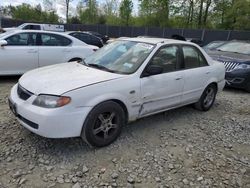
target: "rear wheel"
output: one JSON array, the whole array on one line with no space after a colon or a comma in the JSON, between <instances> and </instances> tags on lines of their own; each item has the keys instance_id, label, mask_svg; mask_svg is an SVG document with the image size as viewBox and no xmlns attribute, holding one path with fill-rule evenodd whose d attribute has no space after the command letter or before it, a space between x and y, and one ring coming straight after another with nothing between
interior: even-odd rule
<instances>
[{"instance_id":1,"label":"rear wheel","mask_svg":"<svg viewBox=\"0 0 250 188\"><path fill-rule=\"evenodd\" d=\"M125 123L125 115L123 110L121 106L118 104L112 101L108 101L100 104L95 107L94 108L89 114L84 123L82 131L81 136L86 142L92 146L99 147L101 147L106 146L115 141L120 134L123 126Z\"/></svg>"},{"instance_id":2,"label":"rear wheel","mask_svg":"<svg viewBox=\"0 0 250 188\"><path fill-rule=\"evenodd\" d=\"M208 111L212 106L215 100L216 95L217 93L217 89L215 84L210 84L204 91L198 102L194 105L196 109L204 111Z\"/></svg>"}]
</instances>

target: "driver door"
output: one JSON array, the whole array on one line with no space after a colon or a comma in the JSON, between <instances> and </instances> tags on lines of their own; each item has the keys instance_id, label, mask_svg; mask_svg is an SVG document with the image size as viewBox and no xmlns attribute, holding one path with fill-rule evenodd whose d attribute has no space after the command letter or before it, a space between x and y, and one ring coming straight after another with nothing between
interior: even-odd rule
<instances>
[{"instance_id":1,"label":"driver door","mask_svg":"<svg viewBox=\"0 0 250 188\"><path fill-rule=\"evenodd\" d=\"M7 45L5 46L0 48L0 70L1 74L22 74L28 71L38 67L38 48L36 45L36 34L34 33L19 33L11 36L5 39L7 41Z\"/></svg>"},{"instance_id":2,"label":"driver door","mask_svg":"<svg viewBox=\"0 0 250 188\"><path fill-rule=\"evenodd\" d=\"M141 89L142 97L141 95L142 104L139 116L141 117L149 115L158 112L180 105L184 85L183 72L181 69L181 62L180 50L178 46L174 45L169 45L160 48L156 53L147 66L154 65L161 66L163 70L161 74L142 77L141 80Z\"/></svg>"}]
</instances>

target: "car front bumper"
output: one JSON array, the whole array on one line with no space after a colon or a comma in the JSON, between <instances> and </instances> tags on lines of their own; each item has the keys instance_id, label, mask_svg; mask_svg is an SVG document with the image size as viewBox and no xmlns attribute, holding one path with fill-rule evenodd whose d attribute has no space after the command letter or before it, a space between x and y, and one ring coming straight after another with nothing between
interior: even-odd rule
<instances>
[{"instance_id":1,"label":"car front bumper","mask_svg":"<svg viewBox=\"0 0 250 188\"><path fill-rule=\"evenodd\" d=\"M32 104L36 97L36 95L32 95L29 99L25 100L20 99L17 93L17 84L11 89L11 93L9 99L9 104L12 111L15 115L20 123L26 128L32 132L41 136L49 138L58 138L75 137L79 137L81 133L82 127L86 117L90 110L90 107L75 107L68 105L64 107L51 109L43 108L33 105Z\"/></svg>"},{"instance_id":2,"label":"car front bumper","mask_svg":"<svg viewBox=\"0 0 250 188\"><path fill-rule=\"evenodd\" d=\"M249 87L250 87L250 70L233 70L235 71L227 72L226 73L226 77L225 75L226 82L226 86L232 87L245 89Z\"/></svg>"}]
</instances>

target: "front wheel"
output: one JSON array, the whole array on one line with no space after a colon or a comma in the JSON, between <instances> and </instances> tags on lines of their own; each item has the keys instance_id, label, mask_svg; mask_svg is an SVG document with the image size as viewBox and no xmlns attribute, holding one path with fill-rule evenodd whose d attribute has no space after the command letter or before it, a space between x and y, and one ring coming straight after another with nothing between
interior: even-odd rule
<instances>
[{"instance_id":1,"label":"front wheel","mask_svg":"<svg viewBox=\"0 0 250 188\"><path fill-rule=\"evenodd\" d=\"M82 131L81 136L89 145L96 147L101 147L106 146L115 141L120 134L123 126L125 123L125 115L123 110L121 106L118 104L112 101L108 101L100 104L93 108L93 109L89 114L84 123Z\"/></svg>"},{"instance_id":2,"label":"front wheel","mask_svg":"<svg viewBox=\"0 0 250 188\"><path fill-rule=\"evenodd\" d=\"M208 111L212 106L215 100L216 95L217 93L217 89L215 85L214 84L210 84L204 91L200 98L198 102L194 105L196 109L204 111Z\"/></svg>"}]
</instances>

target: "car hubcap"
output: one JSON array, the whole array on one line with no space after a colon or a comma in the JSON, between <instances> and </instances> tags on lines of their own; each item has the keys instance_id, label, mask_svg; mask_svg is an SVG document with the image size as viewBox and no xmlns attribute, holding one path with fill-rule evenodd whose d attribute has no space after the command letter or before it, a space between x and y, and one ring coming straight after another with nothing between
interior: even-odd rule
<instances>
[{"instance_id":1,"label":"car hubcap","mask_svg":"<svg viewBox=\"0 0 250 188\"><path fill-rule=\"evenodd\" d=\"M206 91L204 101L204 105L206 108L210 106L213 102L215 94L214 89L212 88L208 88Z\"/></svg>"},{"instance_id":2,"label":"car hubcap","mask_svg":"<svg viewBox=\"0 0 250 188\"><path fill-rule=\"evenodd\" d=\"M97 137L105 140L113 136L117 128L118 128L117 119L115 112L108 112L110 113L105 113L99 114L97 118L96 117L96 122L93 130L93 134Z\"/></svg>"}]
</instances>

